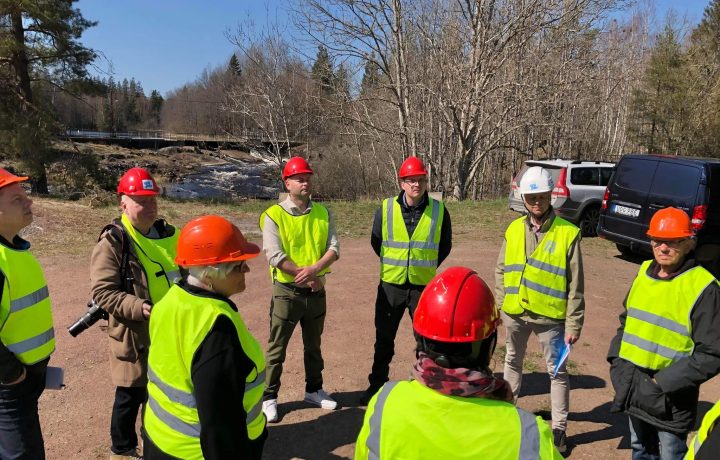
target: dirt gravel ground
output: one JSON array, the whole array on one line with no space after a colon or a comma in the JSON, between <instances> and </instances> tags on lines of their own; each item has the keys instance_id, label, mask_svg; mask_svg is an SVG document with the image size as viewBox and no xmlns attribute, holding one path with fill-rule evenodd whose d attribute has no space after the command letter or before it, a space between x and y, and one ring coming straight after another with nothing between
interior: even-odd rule
<instances>
[{"instance_id":1,"label":"dirt gravel ground","mask_svg":"<svg viewBox=\"0 0 720 460\"><path fill-rule=\"evenodd\" d=\"M367 375L371 366L374 337L373 312L378 276L378 262L367 240L345 239L341 241L341 256L328 280L328 311L323 343L325 363L325 389L336 397L343 407L330 413L302 402L304 386L301 336L296 332L289 348L279 403L281 422L270 426L265 451L266 459L320 459L351 458L364 410L355 403L367 384ZM92 247L88 246L69 255L39 256L48 280L54 307L57 347L50 364L65 368L65 389L58 391L46 391L39 402L48 459L86 459L107 458L109 454L109 423L114 390L109 378L107 339L97 325L74 339L64 329L84 312L89 290L88 263ZM625 416L609 413L612 393L605 356L610 339L615 333L622 300L638 268L637 263L620 259L610 243L594 240L585 245L585 258L587 311L584 331L572 353L571 410L568 434L572 449L571 458L613 459L630 458L628 429ZM270 285L265 260L261 257L251 261L246 291L235 298L248 327L262 344L267 340ZM451 255L443 266L464 265L474 268L491 286L501 235L456 243ZM519 406L549 416L549 383L538 355L539 347L532 338ZM408 319L403 321L398 335L391 379L408 379L414 357L411 325ZM720 396L720 378L702 386L701 416ZM502 360L497 358L493 369L502 372ZM501 330L500 345L505 341Z\"/></svg>"}]
</instances>

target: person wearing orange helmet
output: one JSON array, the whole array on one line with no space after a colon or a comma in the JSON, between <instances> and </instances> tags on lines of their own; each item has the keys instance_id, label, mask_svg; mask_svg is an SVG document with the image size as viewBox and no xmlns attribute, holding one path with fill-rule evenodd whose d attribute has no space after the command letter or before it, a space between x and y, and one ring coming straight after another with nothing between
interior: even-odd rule
<instances>
[{"instance_id":1,"label":"person wearing orange helmet","mask_svg":"<svg viewBox=\"0 0 720 460\"><path fill-rule=\"evenodd\" d=\"M51 303L47 285L41 266L30 251L30 243L19 236L20 231L33 222L32 203L21 184L27 177L17 176L0 167L0 459L45 459L44 446L38 412L38 400L44 390L49 358L55 349L55 343Z\"/></svg>"},{"instance_id":2,"label":"person wearing orange helmet","mask_svg":"<svg viewBox=\"0 0 720 460\"><path fill-rule=\"evenodd\" d=\"M335 410L337 402L323 390L322 373L324 366L321 350L321 339L326 313L325 274L329 272L330 265L339 258L339 245L332 216L326 207L311 200L313 171L303 157L293 157L288 160L283 169L282 178L288 193L287 199L270 207L261 214L259 224L263 234L263 250L267 258L273 287L270 309L270 331L266 356L267 366L267 385L264 396L263 410L269 422L278 422L277 400L287 346L297 324L302 328L305 372L305 401L326 410Z\"/></svg>"},{"instance_id":3,"label":"person wearing orange helmet","mask_svg":"<svg viewBox=\"0 0 720 460\"><path fill-rule=\"evenodd\" d=\"M415 311L413 326L417 344L417 360L413 368L414 381L388 382L371 398L355 448L355 460L404 458L421 459L529 459L554 460L563 458L555 448L549 427L542 419L516 407L508 382L494 375L489 366L496 344L499 315L491 290L473 270L463 267L451 267L433 278L423 292Z\"/></svg>"},{"instance_id":4,"label":"person wearing orange helmet","mask_svg":"<svg viewBox=\"0 0 720 460\"><path fill-rule=\"evenodd\" d=\"M174 227L158 217L157 199L160 189L152 176L144 169L135 167L128 170L119 181L117 192L120 196L121 217L104 228L92 253L90 271L92 299L109 314L107 330L110 348L111 379L116 387L110 427L112 459L137 457L138 438L136 431L136 422L140 408L147 398L147 360L149 343L148 320L153 304L159 301L180 276L175 260L178 233Z\"/></svg>"},{"instance_id":5,"label":"person wearing orange helmet","mask_svg":"<svg viewBox=\"0 0 720 460\"><path fill-rule=\"evenodd\" d=\"M230 459L260 459L267 434L265 417L261 409L265 377L265 363L261 346L248 330L236 304L229 298L246 290L245 276L249 270L248 261L259 254L261 248L247 241L239 229L225 218L213 214L192 219L181 231L179 236L176 261L186 274L184 279L171 287L167 293L153 308L149 326L151 344L148 362L148 403L143 416L144 459L150 460L193 459L219 460Z\"/></svg>"},{"instance_id":6,"label":"person wearing orange helmet","mask_svg":"<svg viewBox=\"0 0 720 460\"><path fill-rule=\"evenodd\" d=\"M450 215L442 202L428 196L427 170L419 157L411 156L402 163L399 172L399 183L401 190L398 196L385 199L375 213L371 236L371 246L380 259L380 277L375 306L375 342L372 368L368 377L369 385L359 400L364 405L389 378L390 364L394 355L394 342L400 322L406 310L412 319L421 291L433 277L438 267L450 253L452 245L452 233Z\"/></svg>"},{"instance_id":7,"label":"person wearing orange helmet","mask_svg":"<svg viewBox=\"0 0 720 460\"><path fill-rule=\"evenodd\" d=\"M695 242L689 215L681 209L670 207L659 210L652 216L648 231L654 258L643 263L625 299L617 334L611 342L607 358L611 365L610 374L615 393L611 411L628 413L633 459L682 459L687 450L686 441L688 433L692 430L696 416L700 385L720 372L720 286L715 278L694 259Z\"/></svg>"}]
</instances>

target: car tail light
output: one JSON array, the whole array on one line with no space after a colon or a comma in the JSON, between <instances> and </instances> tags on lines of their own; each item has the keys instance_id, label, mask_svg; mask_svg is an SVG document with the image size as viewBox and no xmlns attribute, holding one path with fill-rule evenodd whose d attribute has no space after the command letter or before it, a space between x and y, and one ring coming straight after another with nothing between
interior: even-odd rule
<instances>
[{"instance_id":1,"label":"car tail light","mask_svg":"<svg viewBox=\"0 0 720 460\"><path fill-rule=\"evenodd\" d=\"M692 230L697 233L704 225L706 221L707 213L707 206L705 205L694 206L693 213L691 222Z\"/></svg>"},{"instance_id":2,"label":"car tail light","mask_svg":"<svg viewBox=\"0 0 720 460\"><path fill-rule=\"evenodd\" d=\"M607 209L610 191L609 193L609 187L606 187L603 197L601 205L601 209Z\"/></svg>"},{"instance_id":3,"label":"car tail light","mask_svg":"<svg viewBox=\"0 0 720 460\"><path fill-rule=\"evenodd\" d=\"M559 176L557 182L552 192L553 197L569 197L569 190L566 185L567 168L561 168Z\"/></svg>"}]
</instances>

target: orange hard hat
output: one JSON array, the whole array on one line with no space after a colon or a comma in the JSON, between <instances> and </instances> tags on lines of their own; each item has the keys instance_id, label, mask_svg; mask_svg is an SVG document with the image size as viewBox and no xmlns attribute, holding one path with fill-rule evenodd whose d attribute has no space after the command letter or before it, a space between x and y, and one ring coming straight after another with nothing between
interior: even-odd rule
<instances>
[{"instance_id":1,"label":"orange hard hat","mask_svg":"<svg viewBox=\"0 0 720 460\"><path fill-rule=\"evenodd\" d=\"M304 158L295 156L289 159L285 165L283 170L282 179L284 180L292 176L305 173L308 174L313 174L313 171L308 163Z\"/></svg>"},{"instance_id":2,"label":"orange hard hat","mask_svg":"<svg viewBox=\"0 0 720 460\"><path fill-rule=\"evenodd\" d=\"M16 183L24 182L24 181L28 180L28 177L22 176L17 176L2 168L0 168L0 188Z\"/></svg>"},{"instance_id":3,"label":"orange hard hat","mask_svg":"<svg viewBox=\"0 0 720 460\"><path fill-rule=\"evenodd\" d=\"M415 156L411 156L406 159L402 164L399 171L399 176L401 179L403 178L422 175L427 175L427 172L423 163L419 158Z\"/></svg>"},{"instance_id":4,"label":"orange hard hat","mask_svg":"<svg viewBox=\"0 0 720 460\"><path fill-rule=\"evenodd\" d=\"M491 290L475 271L464 267L450 267L433 278L423 291L414 314L413 327L418 335L435 341L457 343L481 341L489 337L497 328L499 316Z\"/></svg>"},{"instance_id":5,"label":"orange hard hat","mask_svg":"<svg viewBox=\"0 0 720 460\"><path fill-rule=\"evenodd\" d=\"M117 194L134 196L138 195L156 195L160 193L160 189L154 179L146 169L135 167L130 169L123 175L118 184L117 190Z\"/></svg>"},{"instance_id":6,"label":"orange hard hat","mask_svg":"<svg viewBox=\"0 0 720 460\"><path fill-rule=\"evenodd\" d=\"M647 234L650 238L661 239L673 239L686 238L692 236L693 232L691 228L691 221L689 215L680 209L672 207L668 207L658 211L652 216Z\"/></svg>"},{"instance_id":7,"label":"orange hard hat","mask_svg":"<svg viewBox=\"0 0 720 460\"><path fill-rule=\"evenodd\" d=\"M204 265L212 265L225 262L240 261L256 257L261 249L256 245L247 241L239 229L225 218L215 215L206 215L192 220L186 224L180 232L177 245L177 255L174 261L179 265L184 267Z\"/></svg>"}]
</instances>

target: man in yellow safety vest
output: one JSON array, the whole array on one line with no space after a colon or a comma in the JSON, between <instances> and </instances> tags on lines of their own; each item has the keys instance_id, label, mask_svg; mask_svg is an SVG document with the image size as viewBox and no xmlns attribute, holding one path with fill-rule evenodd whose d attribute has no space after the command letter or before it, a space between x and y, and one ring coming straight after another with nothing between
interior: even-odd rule
<instances>
[{"instance_id":1,"label":"man in yellow safety vest","mask_svg":"<svg viewBox=\"0 0 720 460\"><path fill-rule=\"evenodd\" d=\"M93 301L109 314L107 333L109 337L111 378L116 387L110 427L112 459L137 458L138 437L136 431L136 422L141 405L147 400L147 364L149 343L148 320L152 306L160 300L180 276L175 260L178 231L158 216L157 197L160 189L151 175L143 168L131 168L120 179L117 190L120 197L121 217L103 229L91 257L91 289Z\"/></svg>"},{"instance_id":2,"label":"man in yellow safety vest","mask_svg":"<svg viewBox=\"0 0 720 460\"><path fill-rule=\"evenodd\" d=\"M397 197L387 198L375 213L371 236L371 246L380 259L380 282L378 286L374 315L375 335L374 355L372 369L368 377L369 385L360 399L360 404L366 404L370 399L389 378L389 367L394 355L394 343L399 325L406 310L412 319L421 291L435 275L437 268L450 253L452 245L452 233L450 215L442 202L428 196L427 170L419 157L411 156L404 161L399 170L400 193Z\"/></svg>"},{"instance_id":3,"label":"man in yellow safety vest","mask_svg":"<svg viewBox=\"0 0 720 460\"><path fill-rule=\"evenodd\" d=\"M652 216L647 234L650 238L654 258L642 264L624 302L625 309L620 316L620 326L610 346L607 359L611 364L610 374L615 392L612 411L623 411L628 414L633 458L662 459L682 459L687 450L686 440L696 418L700 385L720 372L720 286L711 273L697 263L693 255L695 244L690 217L681 209L670 207L659 210ZM702 443L705 433L702 429L698 437ZM711 456L717 458L716 449Z\"/></svg>"},{"instance_id":4,"label":"man in yellow safety vest","mask_svg":"<svg viewBox=\"0 0 720 460\"><path fill-rule=\"evenodd\" d=\"M499 317L490 289L473 270L463 267L450 267L431 281L423 292L414 315L413 326L417 342L417 361L414 366L414 381L387 382L370 401L356 444L355 459L428 459L557 460L562 458L555 448L549 427L541 418L515 407L509 383L495 376L488 367L497 341L496 329Z\"/></svg>"},{"instance_id":5,"label":"man in yellow safety vest","mask_svg":"<svg viewBox=\"0 0 720 460\"><path fill-rule=\"evenodd\" d=\"M0 169L0 459L23 459L40 460L45 458L42 434L38 414L38 400L44 389L48 362L55 348L55 343L51 305L47 284L41 266L29 250L30 244L17 234L33 222L32 203L20 183L29 178L14 175L4 169Z\"/></svg>"},{"instance_id":6,"label":"man in yellow safety vest","mask_svg":"<svg viewBox=\"0 0 720 460\"><path fill-rule=\"evenodd\" d=\"M329 267L339 256L339 246L333 219L327 208L311 200L311 179L313 172L306 160L300 157L292 157L284 166L282 178L288 193L287 199L270 207L261 215L259 223L263 233L263 250L269 262L273 289L270 312L270 332L266 357L267 367L267 385L263 398L263 409L269 423L278 422L277 401L286 349L295 327L299 323L302 331L305 371L305 401L327 410L334 410L338 405L323 389L322 373L324 366L321 350L321 340L326 312L325 274L329 272Z\"/></svg>"},{"instance_id":7,"label":"man in yellow safety vest","mask_svg":"<svg viewBox=\"0 0 720 460\"><path fill-rule=\"evenodd\" d=\"M502 319L507 331L504 377L511 385L516 402L521 388L523 361L531 332L538 337L550 377L551 388L550 392L552 425L555 444L563 455L567 450L566 432L569 407L569 376L563 363L556 369L564 348L576 342L580 334L584 317L584 283L582 258L580 248L580 230L573 224L555 215L551 203L553 181L548 171L536 165L527 169L520 181L520 192L528 214L513 221L506 231L496 267L496 300L502 307Z\"/></svg>"}]
</instances>

